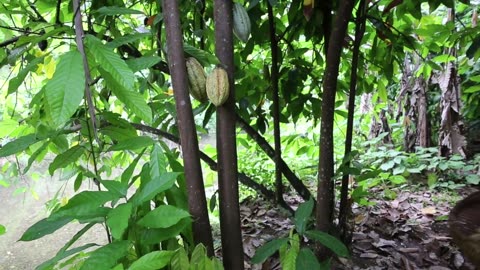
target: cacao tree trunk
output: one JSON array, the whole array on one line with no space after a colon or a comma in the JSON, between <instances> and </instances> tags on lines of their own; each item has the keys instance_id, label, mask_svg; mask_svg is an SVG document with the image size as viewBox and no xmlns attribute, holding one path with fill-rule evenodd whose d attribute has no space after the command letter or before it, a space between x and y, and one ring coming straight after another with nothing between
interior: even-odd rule
<instances>
[{"instance_id":1,"label":"cacao tree trunk","mask_svg":"<svg viewBox=\"0 0 480 270\"><path fill-rule=\"evenodd\" d=\"M221 106L217 107L217 149L218 161L220 222L222 246L223 262L225 269L238 270L244 269L243 257L244 259L239 207L238 180L238 172L235 125L236 118L235 111L234 68L233 53L232 10L232 0L214 0L215 51L218 58L222 66L227 72L230 86L228 100Z\"/></svg>"},{"instance_id":2,"label":"cacao tree trunk","mask_svg":"<svg viewBox=\"0 0 480 270\"><path fill-rule=\"evenodd\" d=\"M281 149L280 126L279 92L279 84L278 75L279 71L278 62L279 59L278 54L279 53L278 46L278 42L276 36L275 29L275 25L272 5L267 1L268 10L268 14L270 35L270 45L272 57L271 77L271 81L273 105L272 116L273 114L274 137L275 153L274 157L275 169L275 186L276 202L279 204L284 201L283 196L282 171L281 170Z\"/></svg>"},{"instance_id":3,"label":"cacao tree trunk","mask_svg":"<svg viewBox=\"0 0 480 270\"><path fill-rule=\"evenodd\" d=\"M326 69L323 80L322 107L320 134L320 152L317 194L316 217L316 228L321 231L330 232L332 226L334 202L334 185L333 181L334 169L334 151L333 138L335 98L336 93L341 53L346 32L355 1L353 0L342 0L339 4L339 9L334 22L329 42L326 65ZM322 249L320 253L324 257L328 251Z\"/></svg>"},{"instance_id":4,"label":"cacao tree trunk","mask_svg":"<svg viewBox=\"0 0 480 270\"><path fill-rule=\"evenodd\" d=\"M187 187L189 211L194 221L193 228L194 240L196 244L201 243L206 247L209 256L213 256L213 241L209 219L200 161L198 142L191 104L189 93L185 59L183 49L183 37L181 27L180 18L177 0L163 0L163 11L165 23L168 53L168 60L170 69L178 119L178 124L185 171L185 176Z\"/></svg>"}]
</instances>

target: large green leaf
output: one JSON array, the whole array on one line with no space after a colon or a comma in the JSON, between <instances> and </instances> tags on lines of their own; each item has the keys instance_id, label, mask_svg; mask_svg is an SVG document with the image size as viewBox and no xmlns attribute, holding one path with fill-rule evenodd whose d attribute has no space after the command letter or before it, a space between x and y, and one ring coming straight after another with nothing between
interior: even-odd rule
<instances>
[{"instance_id":1,"label":"large green leaf","mask_svg":"<svg viewBox=\"0 0 480 270\"><path fill-rule=\"evenodd\" d=\"M0 224L0 236L6 233L6 229L4 225Z\"/></svg>"},{"instance_id":2,"label":"large green leaf","mask_svg":"<svg viewBox=\"0 0 480 270\"><path fill-rule=\"evenodd\" d=\"M127 139L116 144L109 148L108 151L117 151L130 150L134 150L147 147L153 144L154 144L154 140L150 137L146 136L137 136L139 137L135 137Z\"/></svg>"},{"instance_id":3,"label":"large green leaf","mask_svg":"<svg viewBox=\"0 0 480 270\"><path fill-rule=\"evenodd\" d=\"M108 244L92 252L89 258L85 260L85 261L80 270L110 270L114 266L115 266L118 260L126 255L127 251L130 249L131 245L130 241L116 241Z\"/></svg>"},{"instance_id":4,"label":"large green leaf","mask_svg":"<svg viewBox=\"0 0 480 270\"><path fill-rule=\"evenodd\" d=\"M59 61L52 79L47 82L44 93L47 111L52 120L54 125L58 126L64 123L74 114L82 99L83 99L85 87L85 74L84 72L82 58L79 52L77 50L68 52L60 57Z\"/></svg>"},{"instance_id":5,"label":"large green leaf","mask_svg":"<svg viewBox=\"0 0 480 270\"><path fill-rule=\"evenodd\" d=\"M0 149L0 157L4 157L12 155L17 153L23 151L33 144L41 140L34 134L30 134L25 136L20 137L15 140L8 143L1 148Z\"/></svg>"},{"instance_id":6,"label":"large green leaf","mask_svg":"<svg viewBox=\"0 0 480 270\"><path fill-rule=\"evenodd\" d=\"M150 175L151 179L159 178L161 175L167 172L167 158L161 147L157 144L155 144L151 153L150 158Z\"/></svg>"},{"instance_id":7,"label":"large green leaf","mask_svg":"<svg viewBox=\"0 0 480 270\"><path fill-rule=\"evenodd\" d=\"M190 217L190 214L186 211L177 207L169 205L161 205L156 208L148 213L142 218L138 222L139 225L150 228L167 228L172 226L176 224L181 220L185 218Z\"/></svg>"},{"instance_id":8,"label":"large green leaf","mask_svg":"<svg viewBox=\"0 0 480 270\"><path fill-rule=\"evenodd\" d=\"M112 16L113 15L132 14L144 14L142 11L138 10L131 9L122 7L112 6L106 6L99 8L99 9L92 12L93 13L97 13L103 15L108 15Z\"/></svg>"},{"instance_id":9,"label":"large green leaf","mask_svg":"<svg viewBox=\"0 0 480 270\"><path fill-rule=\"evenodd\" d=\"M3 118L0 122L0 139L5 137L12 133L13 130L19 125L18 121L16 121L10 118Z\"/></svg>"},{"instance_id":10,"label":"large green leaf","mask_svg":"<svg viewBox=\"0 0 480 270\"><path fill-rule=\"evenodd\" d=\"M220 63L217 57L216 56L211 54L206 51L197 48L188 44L184 44L184 51L198 60L202 65L202 66L215 65Z\"/></svg>"},{"instance_id":11,"label":"large green leaf","mask_svg":"<svg viewBox=\"0 0 480 270\"><path fill-rule=\"evenodd\" d=\"M252 263L256 264L264 262L265 260L271 256L284 245L288 243L289 239L287 238L278 238L280 239L275 239L265 244L256 251L254 256L252 258Z\"/></svg>"},{"instance_id":12,"label":"large green leaf","mask_svg":"<svg viewBox=\"0 0 480 270\"><path fill-rule=\"evenodd\" d=\"M132 212L132 203L124 203L126 204L121 204L117 206L113 209L110 212L107 216L107 220L106 222L110 229L111 229L111 233L114 239L121 239L123 234L125 230L128 226L129 219Z\"/></svg>"},{"instance_id":13,"label":"large green leaf","mask_svg":"<svg viewBox=\"0 0 480 270\"><path fill-rule=\"evenodd\" d=\"M152 113L151 109L146 102L140 93L133 91L133 87L126 87L122 85L117 81L113 78L111 74L106 72L101 68L100 71L106 82L108 87L115 95L119 100L125 104L128 109L129 109L139 117L145 121L149 123L152 121Z\"/></svg>"},{"instance_id":14,"label":"large green leaf","mask_svg":"<svg viewBox=\"0 0 480 270\"><path fill-rule=\"evenodd\" d=\"M166 190L172 187L175 183L176 179L180 173L172 172L167 172L156 178L151 179L145 186L138 190L132 198L132 201L135 207L145 202L154 198L157 194Z\"/></svg>"},{"instance_id":15,"label":"large green leaf","mask_svg":"<svg viewBox=\"0 0 480 270\"><path fill-rule=\"evenodd\" d=\"M180 270L189 269L189 264L190 266L189 259L185 250L183 247L181 247L175 251L175 253L171 259L171 270Z\"/></svg>"},{"instance_id":16,"label":"large green leaf","mask_svg":"<svg viewBox=\"0 0 480 270\"><path fill-rule=\"evenodd\" d=\"M143 56L145 57L136 58L129 60L125 61L131 69L135 72L152 67L161 61L161 58L157 56Z\"/></svg>"},{"instance_id":17,"label":"large green leaf","mask_svg":"<svg viewBox=\"0 0 480 270\"><path fill-rule=\"evenodd\" d=\"M80 156L85 152L85 150L81 145L77 145L60 154L55 157L52 163L50 163L49 168L49 172L52 176L55 171L56 170L60 168L64 168L73 163L77 161Z\"/></svg>"},{"instance_id":18,"label":"large green leaf","mask_svg":"<svg viewBox=\"0 0 480 270\"><path fill-rule=\"evenodd\" d=\"M87 35L85 38L86 43L86 47L89 53L93 55L97 64L101 67L104 72L110 74L109 80L113 80L119 85L126 89L132 90L133 88L135 79L134 74L125 62L125 61L121 59L119 55L115 53L109 48L105 45L99 40L93 36Z\"/></svg>"},{"instance_id":19,"label":"large green leaf","mask_svg":"<svg viewBox=\"0 0 480 270\"><path fill-rule=\"evenodd\" d=\"M7 96L17 91L18 88L24 81L29 72L33 71L37 66L39 63L43 61L44 57L44 56L36 58L29 62L27 66L18 72L18 75L10 80L9 83L8 89Z\"/></svg>"},{"instance_id":20,"label":"large green leaf","mask_svg":"<svg viewBox=\"0 0 480 270\"><path fill-rule=\"evenodd\" d=\"M170 227L166 228L152 229L154 228L144 230L141 235L140 240L143 244L157 244L168 239L176 238L181 232L185 233L188 228L191 224L191 219L186 218L181 220L176 224Z\"/></svg>"},{"instance_id":21,"label":"large green leaf","mask_svg":"<svg viewBox=\"0 0 480 270\"><path fill-rule=\"evenodd\" d=\"M337 255L341 257L347 257L349 256L349 252L347 247L338 239L331 235L327 233L319 231L308 231L304 234L309 238L319 242L331 250Z\"/></svg>"},{"instance_id":22,"label":"large green leaf","mask_svg":"<svg viewBox=\"0 0 480 270\"><path fill-rule=\"evenodd\" d=\"M307 223L311 216L313 209L314 204L312 199L311 199L306 202L302 203L297 209L295 213L294 221L296 228L296 229L299 234L303 234L305 232Z\"/></svg>"},{"instance_id":23,"label":"large green leaf","mask_svg":"<svg viewBox=\"0 0 480 270\"><path fill-rule=\"evenodd\" d=\"M105 191L83 191L73 196L65 206L61 207L58 211L53 214L55 216L68 216L78 218L86 216L89 216L93 214L97 214L96 210L107 202L115 199L119 198L118 194L113 192ZM102 213L102 211L97 213Z\"/></svg>"},{"instance_id":24,"label":"large green leaf","mask_svg":"<svg viewBox=\"0 0 480 270\"><path fill-rule=\"evenodd\" d=\"M25 232L18 241L30 241L38 239L46 235L50 234L54 232L68 223L73 220L73 217L64 217L52 219L46 218L39 221L30 227Z\"/></svg>"},{"instance_id":25,"label":"large green leaf","mask_svg":"<svg viewBox=\"0 0 480 270\"><path fill-rule=\"evenodd\" d=\"M320 263L319 263L317 258L312 250L307 248L302 248L297 256L296 261L296 269L299 270L307 270L320 269Z\"/></svg>"},{"instance_id":26,"label":"large green leaf","mask_svg":"<svg viewBox=\"0 0 480 270\"><path fill-rule=\"evenodd\" d=\"M154 270L161 269L169 264L170 261L174 253L174 251L155 251L147 254L141 257L132 264L128 269L129 270Z\"/></svg>"},{"instance_id":27,"label":"large green leaf","mask_svg":"<svg viewBox=\"0 0 480 270\"><path fill-rule=\"evenodd\" d=\"M69 250L64 251L57 254L52 258L44 262L40 265L35 268L35 270L44 270L53 269L53 266L58 262L63 259L81 251L82 251L91 247L97 246L98 245L94 243L90 243L77 247L73 248Z\"/></svg>"}]
</instances>

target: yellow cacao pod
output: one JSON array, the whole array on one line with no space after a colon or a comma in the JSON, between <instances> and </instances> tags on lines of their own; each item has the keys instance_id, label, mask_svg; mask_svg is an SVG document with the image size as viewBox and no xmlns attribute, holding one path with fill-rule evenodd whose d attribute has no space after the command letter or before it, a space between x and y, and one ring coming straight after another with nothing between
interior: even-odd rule
<instances>
[{"instance_id":1,"label":"yellow cacao pod","mask_svg":"<svg viewBox=\"0 0 480 270\"><path fill-rule=\"evenodd\" d=\"M251 23L248 14L246 10L242 5L238 3L234 3L233 6L233 33L242 41L246 43L247 42L251 32Z\"/></svg>"},{"instance_id":2,"label":"yellow cacao pod","mask_svg":"<svg viewBox=\"0 0 480 270\"><path fill-rule=\"evenodd\" d=\"M224 104L228 98L230 89L229 88L228 74L224 69L220 67L216 67L207 77L206 82L206 88L208 99L216 106L220 106Z\"/></svg>"},{"instance_id":3,"label":"yellow cacao pod","mask_svg":"<svg viewBox=\"0 0 480 270\"><path fill-rule=\"evenodd\" d=\"M197 100L204 103L207 99L206 86L206 74L202 65L195 59L195 58L191 57L186 60L186 64L188 80L189 87L191 96Z\"/></svg>"}]
</instances>

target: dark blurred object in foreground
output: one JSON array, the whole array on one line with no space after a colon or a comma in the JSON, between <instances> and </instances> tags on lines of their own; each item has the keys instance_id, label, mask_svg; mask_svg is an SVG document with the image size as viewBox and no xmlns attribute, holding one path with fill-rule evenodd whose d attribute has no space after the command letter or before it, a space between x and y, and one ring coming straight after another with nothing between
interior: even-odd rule
<instances>
[{"instance_id":1,"label":"dark blurred object in foreground","mask_svg":"<svg viewBox=\"0 0 480 270\"><path fill-rule=\"evenodd\" d=\"M461 250L470 261L475 265L477 269L480 269L480 191L478 191L457 203L450 213L449 218L450 233L456 245L460 247Z\"/></svg>"}]
</instances>

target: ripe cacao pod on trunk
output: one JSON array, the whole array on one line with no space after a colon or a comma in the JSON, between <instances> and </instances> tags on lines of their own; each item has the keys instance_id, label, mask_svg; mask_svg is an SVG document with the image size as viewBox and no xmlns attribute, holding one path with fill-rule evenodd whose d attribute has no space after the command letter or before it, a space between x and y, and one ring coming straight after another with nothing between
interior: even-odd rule
<instances>
[{"instance_id":1,"label":"ripe cacao pod on trunk","mask_svg":"<svg viewBox=\"0 0 480 270\"><path fill-rule=\"evenodd\" d=\"M220 67L216 67L208 76L206 80L206 87L207 95L210 101L217 107L223 105L226 101L229 95L229 91L230 91L229 87L228 74L224 69Z\"/></svg>"},{"instance_id":2,"label":"ripe cacao pod on trunk","mask_svg":"<svg viewBox=\"0 0 480 270\"><path fill-rule=\"evenodd\" d=\"M242 5L238 3L234 3L233 6L233 32L241 41L246 42L247 42L251 32L251 23L248 14L246 10Z\"/></svg>"},{"instance_id":3,"label":"ripe cacao pod on trunk","mask_svg":"<svg viewBox=\"0 0 480 270\"><path fill-rule=\"evenodd\" d=\"M186 61L187 74L190 93L195 99L201 102L205 102L207 100L206 85L206 74L202 65L194 58L190 56Z\"/></svg>"}]
</instances>

